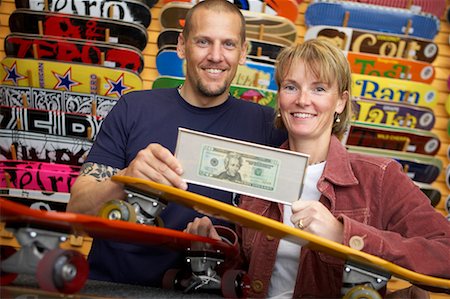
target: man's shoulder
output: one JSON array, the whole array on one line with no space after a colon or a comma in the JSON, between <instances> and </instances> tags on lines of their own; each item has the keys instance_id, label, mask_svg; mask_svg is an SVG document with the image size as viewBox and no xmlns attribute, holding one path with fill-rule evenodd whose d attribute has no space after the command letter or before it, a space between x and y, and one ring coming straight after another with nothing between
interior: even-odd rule
<instances>
[{"instance_id":1,"label":"man's shoulder","mask_svg":"<svg viewBox=\"0 0 450 299\"><path fill-rule=\"evenodd\" d=\"M137 104L138 102L147 103L153 103L163 101L167 101L168 99L175 98L176 94L176 88L158 88L156 89L152 89L138 90L131 92L127 94L122 97L123 100L129 102L133 102L133 104Z\"/></svg>"},{"instance_id":2,"label":"man's shoulder","mask_svg":"<svg viewBox=\"0 0 450 299\"><path fill-rule=\"evenodd\" d=\"M272 107L261 105L257 103L253 102L247 100L239 99L232 97L236 107L238 107L240 109L246 109L250 111L255 111L268 113L272 114L274 113L274 109Z\"/></svg>"}]
</instances>

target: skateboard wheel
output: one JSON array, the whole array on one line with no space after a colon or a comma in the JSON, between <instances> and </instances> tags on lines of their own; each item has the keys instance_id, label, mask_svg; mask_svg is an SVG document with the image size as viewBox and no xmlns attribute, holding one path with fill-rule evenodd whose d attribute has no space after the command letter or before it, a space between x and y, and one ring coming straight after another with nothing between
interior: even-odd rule
<instances>
[{"instance_id":1,"label":"skateboard wheel","mask_svg":"<svg viewBox=\"0 0 450 299\"><path fill-rule=\"evenodd\" d=\"M7 285L14 281L18 275L18 273L13 273L0 271L0 285ZM10 246L0 246L0 260L5 260L9 257L16 253L16 249Z\"/></svg>"},{"instance_id":2,"label":"skateboard wheel","mask_svg":"<svg viewBox=\"0 0 450 299\"><path fill-rule=\"evenodd\" d=\"M79 291L83 286L88 277L89 267L87 262L80 252L69 250L65 250L58 248L47 252L39 263L38 263L36 276L39 285L43 290L61 292L69 294Z\"/></svg>"},{"instance_id":3,"label":"skateboard wheel","mask_svg":"<svg viewBox=\"0 0 450 299\"><path fill-rule=\"evenodd\" d=\"M347 293L343 298L344 299L382 299L381 295L374 289L371 287L363 285L359 285L350 289Z\"/></svg>"},{"instance_id":4,"label":"skateboard wheel","mask_svg":"<svg viewBox=\"0 0 450 299\"><path fill-rule=\"evenodd\" d=\"M226 298L247 298L250 288L250 279L246 272L241 270L228 270L223 274L221 282L221 287L222 295Z\"/></svg>"},{"instance_id":5,"label":"skateboard wheel","mask_svg":"<svg viewBox=\"0 0 450 299\"><path fill-rule=\"evenodd\" d=\"M162 284L163 289L171 289L184 290L189 286L191 277L191 274L181 269L170 269L165 272L165 273L163 277Z\"/></svg>"},{"instance_id":6,"label":"skateboard wheel","mask_svg":"<svg viewBox=\"0 0 450 299\"><path fill-rule=\"evenodd\" d=\"M135 223L136 221L136 213L132 205L127 202L120 200L111 200L104 205L100 210L98 214L101 218L112 220L120 220Z\"/></svg>"}]
</instances>

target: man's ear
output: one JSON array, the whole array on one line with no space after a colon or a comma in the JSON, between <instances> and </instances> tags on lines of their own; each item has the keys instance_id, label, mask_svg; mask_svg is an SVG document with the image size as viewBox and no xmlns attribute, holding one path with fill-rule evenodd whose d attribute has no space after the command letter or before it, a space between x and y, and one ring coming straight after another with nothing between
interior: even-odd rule
<instances>
[{"instance_id":1,"label":"man's ear","mask_svg":"<svg viewBox=\"0 0 450 299\"><path fill-rule=\"evenodd\" d=\"M241 48L241 52L239 62L240 65L244 65L246 60L248 48L248 43L249 42L245 41Z\"/></svg>"},{"instance_id":2,"label":"man's ear","mask_svg":"<svg viewBox=\"0 0 450 299\"><path fill-rule=\"evenodd\" d=\"M180 59L184 59L185 57L185 40L183 34L184 33L180 33L178 37L177 48L177 54Z\"/></svg>"}]
</instances>

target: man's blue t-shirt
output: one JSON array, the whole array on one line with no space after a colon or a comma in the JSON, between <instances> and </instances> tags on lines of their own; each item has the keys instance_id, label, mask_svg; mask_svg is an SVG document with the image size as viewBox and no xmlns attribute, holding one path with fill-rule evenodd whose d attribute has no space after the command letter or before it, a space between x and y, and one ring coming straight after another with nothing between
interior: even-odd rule
<instances>
[{"instance_id":1,"label":"man's blue t-shirt","mask_svg":"<svg viewBox=\"0 0 450 299\"><path fill-rule=\"evenodd\" d=\"M234 98L230 96L226 102L218 106L210 108L200 108L190 105L181 97L176 89L155 89L129 93L122 97L107 116L86 161L98 163L120 169L127 167L140 150L144 149L151 143L159 143L174 153L177 139L178 129L180 127L241 140L278 147L286 138L286 133L276 130L273 125L274 113L273 109ZM156 286L160 286L164 273L171 268L181 268L183 254L164 247L147 247L95 239L89 254L90 272L91 279ZM170 203L161 215L165 227L182 231L195 217L203 216L193 210ZM232 193L190 184L189 191L219 200L231 204Z\"/></svg>"}]
</instances>

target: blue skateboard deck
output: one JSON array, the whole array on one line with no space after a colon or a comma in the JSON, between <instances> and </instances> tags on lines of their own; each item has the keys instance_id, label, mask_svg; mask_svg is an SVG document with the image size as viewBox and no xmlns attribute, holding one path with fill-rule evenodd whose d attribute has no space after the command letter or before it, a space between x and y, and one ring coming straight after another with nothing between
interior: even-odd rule
<instances>
[{"instance_id":1,"label":"blue skateboard deck","mask_svg":"<svg viewBox=\"0 0 450 299\"><path fill-rule=\"evenodd\" d=\"M234 84L249 86L265 89L277 90L277 87L274 76L274 66L272 65L255 62L247 60L245 64L239 66L235 77L232 82ZM185 77L185 61L179 58L175 50L165 49L161 49L156 56L156 64L158 72L162 76L166 76Z\"/></svg>"},{"instance_id":2,"label":"blue skateboard deck","mask_svg":"<svg viewBox=\"0 0 450 299\"><path fill-rule=\"evenodd\" d=\"M439 31L440 27L440 22L438 18L432 14L422 13L415 13L410 10L398 8L392 8L375 5L341 1L329 0L315 0L309 4L305 14L305 22L308 27L318 25L341 26L399 34L409 35L429 39L433 39ZM347 25L343 25L347 15Z\"/></svg>"}]
</instances>

